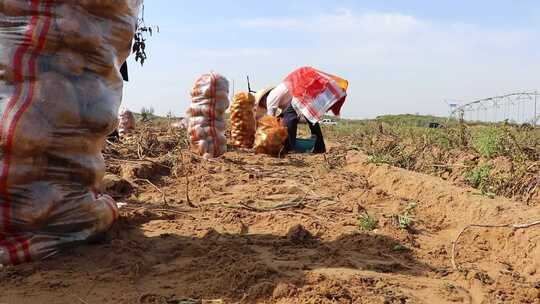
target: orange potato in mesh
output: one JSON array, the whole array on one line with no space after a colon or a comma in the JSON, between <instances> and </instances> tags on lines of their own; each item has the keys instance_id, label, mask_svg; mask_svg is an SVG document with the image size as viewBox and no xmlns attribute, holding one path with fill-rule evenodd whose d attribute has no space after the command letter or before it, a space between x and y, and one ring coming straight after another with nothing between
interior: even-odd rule
<instances>
[{"instance_id":1,"label":"orange potato in mesh","mask_svg":"<svg viewBox=\"0 0 540 304\"><path fill-rule=\"evenodd\" d=\"M256 125L253 109L256 100L252 94L246 92L242 92L235 95L233 104L231 107L231 133L233 145L243 148L252 148L255 139Z\"/></svg>"},{"instance_id":2,"label":"orange potato in mesh","mask_svg":"<svg viewBox=\"0 0 540 304\"><path fill-rule=\"evenodd\" d=\"M280 121L276 118L272 116L264 116L258 123L258 129L257 129L254 147L257 154L268 154L273 156L277 156L283 148L288 137L287 129L281 125Z\"/></svg>"},{"instance_id":3,"label":"orange potato in mesh","mask_svg":"<svg viewBox=\"0 0 540 304\"><path fill-rule=\"evenodd\" d=\"M32 106L42 113L52 127L57 128L78 128L81 124L81 115L77 92L69 79L58 73L50 72L42 73L35 86L35 96Z\"/></svg>"}]
</instances>

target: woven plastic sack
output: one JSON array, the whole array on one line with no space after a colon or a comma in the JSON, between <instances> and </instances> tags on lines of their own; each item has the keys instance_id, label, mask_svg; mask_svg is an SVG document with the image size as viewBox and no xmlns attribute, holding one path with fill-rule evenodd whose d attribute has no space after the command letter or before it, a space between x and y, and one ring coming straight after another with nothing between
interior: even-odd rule
<instances>
[{"instance_id":1,"label":"woven plastic sack","mask_svg":"<svg viewBox=\"0 0 540 304\"><path fill-rule=\"evenodd\" d=\"M225 135L226 128L225 113L229 106L229 81L224 77L215 73L211 73L203 75L197 79L191 93L192 103L187 112L189 119L188 131L190 135L191 148L197 153L207 159L216 158L224 154L227 150L227 141Z\"/></svg>"},{"instance_id":2,"label":"woven plastic sack","mask_svg":"<svg viewBox=\"0 0 540 304\"><path fill-rule=\"evenodd\" d=\"M124 108L120 111L119 116L119 126L118 130L120 136L124 136L133 133L136 127L136 121L133 112L129 111L129 110Z\"/></svg>"},{"instance_id":3,"label":"woven plastic sack","mask_svg":"<svg viewBox=\"0 0 540 304\"><path fill-rule=\"evenodd\" d=\"M313 123L320 121L325 113L330 110L338 117L342 107L346 99L347 95L348 82L341 78L315 69L310 67L304 67L296 70L287 76L284 82L290 92L293 96L292 105L296 112L303 115L306 119Z\"/></svg>"},{"instance_id":4,"label":"woven plastic sack","mask_svg":"<svg viewBox=\"0 0 540 304\"><path fill-rule=\"evenodd\" d=\"M250 149L253 147L256 129L256 125L254 109L255 105L255 98L252 94L245 92L241 92L235 95L233 103L231 107L231 137L233 145L241 148Z\"/></svg>"},{"instance_id":5,"label":"woven plastic sack","mask_svg":"<svg viewBox=\"0 0 540 304\"><path fill-rule=\"evenodd\" d=\"M283 126L278 118L271 116L265 116L258 121L258 127L256 133L255 142L254 146L256 154L267 154L273 156L278 156L281 152L284 147L287 140L288 136L287 128Z\"/></svg>"},{"instance_id":6,"label":"woven plastic sack","mask_svg":"<svg viewBox=\"0 0 540 304\"><path fill-rule=\"evenodd\" d=\"M118 110L121 100L123 84L119 68L129 54L140 5L139 0L1 0L0 5L0 163L0 264L16 264L44 258L55 254L66 245L92 238L110 229L118 216L117 206L111 197L96 192L104 174L105 166L101 152L106 137L118 126Z\"/></svg>"}]
</instances>

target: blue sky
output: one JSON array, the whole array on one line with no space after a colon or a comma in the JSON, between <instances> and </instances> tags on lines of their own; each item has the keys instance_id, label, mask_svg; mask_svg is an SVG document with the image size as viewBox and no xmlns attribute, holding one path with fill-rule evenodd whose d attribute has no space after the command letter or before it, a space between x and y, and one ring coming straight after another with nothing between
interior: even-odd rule
<instances>
[{"instance_id":1,"label":"blue sky","mask_svg":"<svg viewBox=\"0 0 540 304\"><path fill-rule=\"evenodd\" d=\"M351 84L348 101L342 116L353 118L366 118L388 113L418 113L445 115L448 107L442 102L446 99L469 100L517 91L540 90L540 2L536 0L477 0L473 1L457 0L420 1L416 0L387 0L281 1L210 0L204 1L172 0L146 0L146 24L159 25L161 33L149 39L148 51L150 58L143 68L130 61L130 82L125 86L124 104L135 111L151 106L161 115L169 111L181 116L189 104L189 89L198 75L210 71L220 72L234 82L237 91L246 89L245 75L250 75L254 89L278 83L291 71L300 66L311 65L348 79Z\"/></svg>"}]
</instances>

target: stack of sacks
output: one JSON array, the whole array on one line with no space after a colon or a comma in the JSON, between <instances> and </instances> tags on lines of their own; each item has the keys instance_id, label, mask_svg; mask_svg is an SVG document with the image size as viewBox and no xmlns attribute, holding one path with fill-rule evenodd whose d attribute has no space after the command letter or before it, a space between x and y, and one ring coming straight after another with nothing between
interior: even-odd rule
<instances>
[{"instance_id":1,"label":"stack of sacks","mask_svg":"<svg viewBox=\"0 0 540 304\"><path fill-rule=\"evenodd\" d=\"M101 152L106 138L118 125L118 109L121 101L123 84L119 69L129 54L141 0L77 0L2 0L0 4L0 161L2 168L0 175L0 264L17 264L51 256L67 244L83 241L107 231L119 216L116 204L109 196L99 195L96 191L104 175L105 165Z\"/></svg>"},{"instance_id":2,"label":"stack of sacks","mask_svg":"<svg viewBox=\"0 0 540 304\"><path fill-rule=\"evenodd\" d=\"M242 92L235 95L233 104L231 107L231 137L233 145L241 148L252 149L255 138L256 125L254 109L255 105L255 97L251 94L246 92Z\"/></svg>"},{"instance_id":3,"label":"stack of sacks","mask_svg":"<svg viewBox=\"0 0 540 304\"><path fill-rule=\"evenodd\" d=\"M225 112L229 105L229 81L221 75L213 73L203 75L197 79L191 93L192 99L192 103L187 112L189 119L188 131L190 135L190 139L191 145L194 151L206 159L216 158L224 154L227 150L227 141L225 135L226 127Z\"/></svg>"}]
</instances>

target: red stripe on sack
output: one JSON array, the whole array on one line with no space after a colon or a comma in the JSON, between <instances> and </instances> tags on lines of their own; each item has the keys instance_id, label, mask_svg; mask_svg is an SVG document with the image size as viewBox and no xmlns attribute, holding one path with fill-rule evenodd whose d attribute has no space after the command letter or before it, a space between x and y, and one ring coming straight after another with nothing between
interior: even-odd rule
<instances>
[{"instance_id":1,"label":"red stripe on sack","mask_svg":"<svg viewBox=\"0 0 540 304\"><path fill-rule=\"evenodd\" d=\"M219 144L217 136L217 133L215 129L215 108L217 101L216 102L217 96L216 97L217 87L217 81L216 77L214 73L212 73L211 76L211 93L209 113L210 119L210 136L212 137L213 145L213 153L214 157L217 157L219 153L218 146Z\"/></svg>"},{"instance_id":2,"label":"red stripe on sack","mask_svg":"<svg viewBox=\"0 0 540 304\"><path fill-rule=\"evenodd\" d=\"M5 110L4 111L0 125L0 141L3 139L4 125L9 125L8 117L11 111L20 99L24 83L23 80L23 68L22 61L25 54L28 50L31 44L32 38L37 25L38 18L37 14L31 18L30 25L24 36L24 42L17 48L13 61L13 65L15 72L16 89ZM0 195L5 198L6 201L2 204L3 222L4 231L9 232L10 228L10 205L7 190L7 174L2 173L0 180ZM31 11L36 11L39 7L39 0L33 0L31 6ZM4 158L4 170L6 165L6 161Z\"/></svg>"},{"instance_id":3,"label":"red stripe on sack","mask_svg":"<svg viewBox=\"0 0 540 304\"><path fill-rule=\"evenodd\" d=\"M10 228L11 217L10 212L11 204L7 188L7 178L9 173L13 142L16 129L18 122L31 103L34 96L35 83L31 81L28 89L28 93L20 109L16 113L9 127L6 142L5 140L4 159L4 164L2 172L0 176L0 193L7 197L3 207L4 226L8 232ZM29 61L29 71L31 80L35 78L35 65L37 57L44 47L45 39L49 29L51 20L49 11L50 7L50 0L46 0L45 14L46 18L44 24L43 29L39 36L37 48L33 50L32 55ZM39 7L40 0L33 0L33 9L35 4ZM38 18L36 15L32 18Z\"/></svg>"},{"instance_id":4,"label":"red stripe on sack","mask_svg":"<svg viewBox=\"0 0 540 304\"><path fill-rule=\"evenodd\" d=\"M105 197L102 199L104 199L108 207L111 209L113 216L114 221L118 220L119 216L117 209L115 207L114 202Z\"/></svg>"},{"instance_id":5,"label":"red stripe on sack","mask_svg":"<svg viewBox=\"0 0 540 304\"><path fill-rule=\"evenodd\" d=\"M3 211L3 222L6 232L12 231L11 224L11 200L7 188L7 180L9 173L12 150L14 137L17 125L21 117L31 104L34 96L35 82L31 81L28 89L28 93L24 102L20 109L16 113L9 127L4 152L4 162L2 172L0 176L0 192L5 199L5 201L2 207ZM32 52L28 65L31 80L35 78L36 61L38 56L43 49L45 44L45 39L50 27L51 21L51 16L50 12L51 4L51 0L45 0L45 9L44 16L46 16L42 30L38 37L38 45ZM20 242L22 248L24 251L26 261L30 261L29 241L22 238L16 238L16 241ZM40 0L33 0L32 5L32 10L36 12L40 5ZM30 39L34 33L37 21L32 22L32 31ZM10 254L13 264L18 264L18 256L16 259ZM38 14L31 18L38 18Z\"/></svg>"},{"instance_id":6,"label":"red stripe on sack","mask_svg":"<svg viewBox=\"0 0 540 304\"><path fill-rule=\"evenodd\" d=\"M32 39L35 29L37 25L38 17L34 15L31 19L30 25L27 30L24 36L24 40L22 44L17 49L14 56L13 63L15 78L16 86L15 91L13 95L9 101L3 114L1 119L0 130L0 139L3 138L3 128L4 124L7 124L8 116L11 111L21 96L23 84L23 69L22 60L24 55L30 47ZM31 10L33 11L37 10L39 0L33 0Z\"/></svg>"},{"instance_id":7,"label":"red stripe on sack","mask_svg":"<svg viewBox=\"0 0 540 304\"><path fill-rule=\"evenodd\" d=\"M9 256L10 263L14 265L20 264L20 261L19 256L17 253L18 249L17 248L17 244L7 240L6 234L0 233L0 247L4 247L7 252Z\"/></svg>"},{"instance_id":8,"label":"red stripe on sack","mask_svg":"<svg viewBox=\"0 0 540 304\"><path fill-rule=\"evenodd\" d=\"M6 239L2 239L4 240L0 240L0 247L4 247L7 250L11 264L16 265L20 264L20 261L17 253L17 249L16 244L15 244L11 242Z\"/></svg>"},{"instance_id":9,"label":"red stripe on sack","mask_svg":"<svg viewBox=\"0 0 540 304\"><path fill-rule=\"evenodd\" d=\"M21 236L16 236L15 239L15 241L19 243L23 252L24 252L24 262L26 263L31 262L30 248L29 240Z\"/></svg>"}]
</instances>

